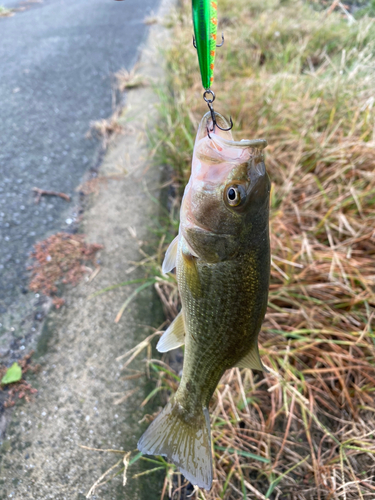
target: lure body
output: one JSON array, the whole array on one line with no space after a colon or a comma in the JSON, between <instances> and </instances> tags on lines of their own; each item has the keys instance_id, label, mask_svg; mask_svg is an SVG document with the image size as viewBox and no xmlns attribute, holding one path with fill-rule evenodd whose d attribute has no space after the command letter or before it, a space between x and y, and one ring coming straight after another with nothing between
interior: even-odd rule
<instances>
[{"instance_id":1,"label":"lure body","mask_svg":"<svg viewBox=\"0 0 375 500\"><path fill-rule=\"evenodd\" d=\"M212 85L213 81L214 64L216 52L217 28L217 4L215 0L192 0L193 21L196 47L197 51L203 87L207 90Z\"/></svg>"}]
</instances>

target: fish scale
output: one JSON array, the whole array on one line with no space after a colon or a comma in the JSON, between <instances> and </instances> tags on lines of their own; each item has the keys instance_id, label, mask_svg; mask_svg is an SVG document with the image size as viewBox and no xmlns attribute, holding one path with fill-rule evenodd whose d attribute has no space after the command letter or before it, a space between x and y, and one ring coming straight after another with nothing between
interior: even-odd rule
<instances>
[{"instance_id":1,"label":"fish scale","mask_svg":"<svg viewBox=\"0 0 375 500\"><path fill-rule=\"evenodd\" d=\"M185 358L181 386L186 387L186 381L193 382L198 389L196 393L196 405L207 405L225 369L235 365L246 353L247 346L252 344L259 330L259 316L263 319L264 310L266 306L267 294L263 290L268 290L268 280L261 281L261 273L254 274L254 256L240 255L237 260L221 263L222 270L218 270L216 265L210 267L198 265L197 272L203 288L203 299L199 297L195 299L186 282L183 264L177 266L179 288L181 292L182 306L185 312L185 317L190 318L187 324L187 329L195 339L187 339L185 345ZM267 259L259 257L257 268L267 267L268 263ZM250 322L248 316L239 316L238 312L243 311L245 307L249 310ZM212 317L216 318L207 329L206 317ZM240 287L235 276L241 274ZM186 394L181 392L181 398L186 398ZM236 332L232 337L227 332ZM244 344L238 345L239 340ZM228 276L234 278L229 281Z\"/></svg>"}]
</instances>

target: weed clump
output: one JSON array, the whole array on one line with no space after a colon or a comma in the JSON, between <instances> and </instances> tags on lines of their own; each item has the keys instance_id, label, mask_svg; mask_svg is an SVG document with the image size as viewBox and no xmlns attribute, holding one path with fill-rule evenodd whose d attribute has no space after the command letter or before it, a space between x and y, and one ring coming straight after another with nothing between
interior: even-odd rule
<instances>
[{"instance_id":1,"label":"weed clump","mask_svg":"<svg viewBox=\"0 0 375 500\"><path fill-rule=\"evenodd\" d=\"M22 372L22 376L19 381L9 384L0 384L0 404L3 404L4 408L13 407L18 399L23 399L28 403L32 400L32 395L37 393L37 389L33 388L31 384L24 379L25 374L29 372L36 373L40 370L40 364L33 364L31 359L34 352L33 350L17 362ZM6 367L0 364L0 381L7 371Z\"/></svg>"},{"instance_id":2,"label":"weed clump","mask_svg":"<svg viewBox=\"0 0 375 500\"><path fill-rule=\"evenodd\" d=\"M5 7L0 5L0 17L10 17L14 15L14 9L9 9Z\"/></svg>"},{"instance_id":3,"label":"weed clump","mask_svg":"<svg viewBox=\"0 0 375 500\"><path fill-rule=\"evenodd\" d=\"M86 135L87 139L95 138L101 140L103 150L106 150L109 144L111 139L118 134L124 133L124 129L119 120L121 110L117 110L107 119L103 119L91 122L90 124L90 128Z\"/></svg>"},{"instance_id":4,"label":"weed clump","mask_svg":"<svg viewBox=\"0 0 375 500\"><path fill-rule=\"evenodd\" d=\"M29 287L31 291L41 293L52 298L54 304L58 309L64 302L63 298L57 296L58 288L59 284L69 284L76 285L86 273L92 270L85 264L90 263L96 266L96 254L103 246L96 244L89 244L84 241L84 235L74 235L66 233L57 233L36 244L31 255L33 262L30 268L31 274L31 279Z\"/></svg>"}]
</instances>

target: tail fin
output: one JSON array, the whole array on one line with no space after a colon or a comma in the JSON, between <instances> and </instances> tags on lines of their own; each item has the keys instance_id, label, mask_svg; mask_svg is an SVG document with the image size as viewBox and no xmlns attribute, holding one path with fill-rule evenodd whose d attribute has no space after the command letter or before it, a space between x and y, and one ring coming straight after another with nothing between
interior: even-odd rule
<instances>
[{"instance_id":1,"label":"tail fin","mask_svg":"<svg viewBox=\"0 0 375 500\"><path fill-rule=\"evenodd\" d=\"M211 437L209 414L206 407L198 415L191 417L181 405L172 399L149 427L138 442L138 449L144 454L149 454L166 456L170 462L174 463L189 482L210 491L212 484L212 470Z\"/></svg>"}]
</instances>

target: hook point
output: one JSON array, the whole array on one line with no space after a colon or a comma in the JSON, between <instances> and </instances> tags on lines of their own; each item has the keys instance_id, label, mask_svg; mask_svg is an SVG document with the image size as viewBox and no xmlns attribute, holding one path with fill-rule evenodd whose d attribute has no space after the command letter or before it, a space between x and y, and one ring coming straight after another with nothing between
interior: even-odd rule
<instances>
[{"instance_id":1,"label":"hook point","mask_svg":"<svg viewBox=\"0 0 375 500\"><path fill-rule=\"evenodd\" d=\"M221 128L215 121L215 124L220 130L225 131L230 131L233 127L234 126L231 116L230 117L230 127L228 128Z\"/></svg>"},{"instance_id":2,"label":"hook point","mask_svg":"<svg viewBox=\"0 0 375 500\"><path fill-rule=\"evenodd\" d=\"M221 36L222 40L221 44L215 46L218 48L223 46L224 44L224 40L225 42L224 38L224 34L223 32Z\"/></svg>"}]
</instances>

